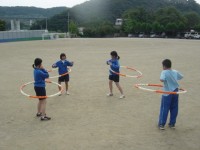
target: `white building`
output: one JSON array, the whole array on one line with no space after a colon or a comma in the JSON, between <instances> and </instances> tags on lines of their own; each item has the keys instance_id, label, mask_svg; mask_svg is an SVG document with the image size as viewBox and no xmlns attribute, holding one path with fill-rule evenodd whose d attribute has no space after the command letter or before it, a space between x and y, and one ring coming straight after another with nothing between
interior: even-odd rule
<instances>
[{"instance_id":1,"label":"white building","mask_svg":"<svg viewBox=\"0 0 200 150\"><path fill-rule=\"evenodd\" d=\"M21 27L20 29L20 21L18 20L11 20L11 31L20 31Z\"/></svg>"},{"instance_id":2,"label":"white building","mask_svg":"<svg viewBox=\"0 0 200 150\"><path fill-rule=\"evenodd\" d=\"M123 22L123 19L119 18L117 18L115 24L117 26L122 26Z\"/></svg>"}]
</instances>

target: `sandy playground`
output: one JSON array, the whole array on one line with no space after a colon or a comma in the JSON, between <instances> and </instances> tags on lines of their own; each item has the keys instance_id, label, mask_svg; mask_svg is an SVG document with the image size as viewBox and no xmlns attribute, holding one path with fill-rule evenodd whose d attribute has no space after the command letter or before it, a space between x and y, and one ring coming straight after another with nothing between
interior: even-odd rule
<instances>
[{"instance_id":1,"label":"sandy playground","mask_svg":"<svg viewBox=\"0 0 200 150\"><path fill-rule=\"evenodd\" d=\"M191 40L163 39L139 39L118 38L114 39L66 39L50 41L38 41L24 42L0 43L0 131L0 150L200 150L200 101L199 97L200 83L200 72L199 68L200 60L200 41ZM76 64L72 69L70 85L70 96L65 95L48 99L47 108L47 113L53 120L46 122L42 122L35 117L37 100L28 98L24 96L19 92L19 88L22 84L33 80L31 65L36 57L41 57L45 68L49 69L54 62L58 60L61 52L65 52L69 60L73 60ZM167 127L165 131L161 131L156 128L159 113L160 101L162 95L139 90L132 86L137 83L160 83L159 78L161 70L161 61L166 58L170 58L173 63L173 67L184 74L184 79L180 82L181 86L187 89L188 93L180 95L179 108L179 115L177 121L176 129L172 130ZM109 52L113 50L117 50L121 58L120 64L136 68L144 74L143 78L139 79L121 77L120 83L124 90L126 97L120 101L118 89L114 88L114 97L106 97L108 90L108 67L105 62L110 58ZM57 86L47 84L47 93L50 94L57 92ZM26 87L26 92L33 93L33 86L31 85ZM131 75L135 72L127 72ZM52 74L56 75L58 73L54 72Z\"/></svg>"}]
</instances>

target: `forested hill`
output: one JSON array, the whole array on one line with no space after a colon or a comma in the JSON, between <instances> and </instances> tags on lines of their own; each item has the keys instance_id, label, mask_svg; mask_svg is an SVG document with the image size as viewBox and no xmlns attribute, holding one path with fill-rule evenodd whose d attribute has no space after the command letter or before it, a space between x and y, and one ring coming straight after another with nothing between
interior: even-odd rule
<instances>
[{"instance_id":1,"label":"forested hill","mask_svg":"<svg viewBox=\"0 0 200 150\"><path fill-rule=\"evenodd\" d=\"M133 8L137 8L141 7L149 11L155 11L161 8L173 6L174 7L178 10L184 13L192 11L197 13L200 14L200 5L194 0L91 0L89 1L84 3L80 5L78 5L74 7L70 10L74 18L81 24L87 23L90 22L95 19L96 20L107 19L105 20L113 21L117 18L121 17L124 12L128 10Z\"/></svg>"},{"instance_id":2,"label":"forested hill","mask_svg":"<svg viewBox=\"0 0 200 150\"><path fill-rule=\"evenodd\" d=\"M124 12L125 11L132 8L142 7L147 9L151 9L153 10L161 7L166 6L166 2L164 2L161 0L92 0L80 5L76 6L70 10L78 22L82 24L92 21L90 20L99 20L104 19L108 20L113 21L117 18L121 17L121 16Z\"/></svg>"},{"instance_id":3,"label":"forested hill","mask_svg":"<svg viewBox=\"0 0 200 150\"><path fill-rule=\"evenodd\" d=\"M24 18L22 17L26 18L31 17L35 18L40 17L51 17L64 11L68 8L64 7L57 7L45 9L41 8L31 7L0 7L0 17L8 18L17 17Z\"/></svg>"}]
</instances>

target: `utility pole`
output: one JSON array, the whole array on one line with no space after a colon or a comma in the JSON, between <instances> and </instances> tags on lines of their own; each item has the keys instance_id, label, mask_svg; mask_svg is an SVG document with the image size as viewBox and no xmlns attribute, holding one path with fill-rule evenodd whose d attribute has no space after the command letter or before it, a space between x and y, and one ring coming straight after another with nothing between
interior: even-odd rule
<instances>
[{"instance_id":1,"label":"utility pole","mask_svg":"<svg viewBox=\"0 0 200 150\"><path fill-rule=\"evenodd\" d=\"M46 18L46 31L48 27L47 17Z\"/></svg>"},{"instance_id":2,"label":"utility pole","mask_svg":"<svg viewBox=\"0 0 200 150\"><path fill-rule=\"evenodd\" d=\"M69 18L69 11L68 13L68 33L70 33L69 28L69 23L70 25Z\"/></svg>"}]
</instances>

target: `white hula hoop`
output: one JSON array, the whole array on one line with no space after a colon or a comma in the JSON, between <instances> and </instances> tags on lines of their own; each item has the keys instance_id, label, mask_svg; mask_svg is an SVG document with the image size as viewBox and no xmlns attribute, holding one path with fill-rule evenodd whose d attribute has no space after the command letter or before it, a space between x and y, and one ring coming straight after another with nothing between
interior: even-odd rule
<instances>
[{"instance_id":1,"label":"white hula hoop","mask_svg":"<svg viewBox=\"0 0 200 150\"><path fill-rule=\"evenodd\" d=\"M51 98L57 96L61 94L63 90L63 87L59 84L55 82L51 81L45 81L45 82L54 84L60 87L62 89L60 91L54 94L47 96L33 96L28 94L23 91L24 87L26 87L26 86L34 83L34 81L30 82L24 84L20 87L20 91L23 95L28 97L31 98L46 98L44 99L49 98Z\"/></svg>"},{"instance_id":2,"label":"white hula hoop","mask_svg":"<svg viewBox=\"0 0 200 150\"><path fill-rule=\"evenodd\" d=\"M163 87L163 85L157 84L136 84L135 87L139 89L147 91L152 92L163 94L183 94L187 92L185 89L179 88L179 91L177 92L164 91L160 90L155 90L147 88L141 87L143 86L158 87Z\"/></svg>"},{"instance_id":3,"label":"white hula hoop","mask_svg":"<svg viewBox=\"0 0 200 150\"><path fill-rule=\"evenodd\" d=\"M52 79L61 77L66 75L70 73L71 72L71 68L67 68L69 69L67 73L61 75L50 77L47 79ZM54 72L52 71L56 70L58 69L53 69L48 71L49 72Z\"/></svg>"},{"instance_id":4,"label":"white hula hoop","mask_svg":"<svg viewBox=\"0 0 200 150\"><path fill-rule=\"evenodd\" d=\"M46 71L48 72L52 72L58 69L56 68Z\"/></svg>"},{"instance_id":5,"label":"white hula hoop","mask_svg":"<svg viewBox=\"0 0 200 150\"><path fill-rule=\"evenodd\" d=\"M118 73L114 71L110 68L110 71L120 76L134 78L139 78L143 76L141 75L143 75L141 71L135 69L127 66L120 66L120 68L125 68L129 70L135 71L140 75L133 75L135 76L131 75L128 75L120 73Z\"/></svg>"}]
</instances>

